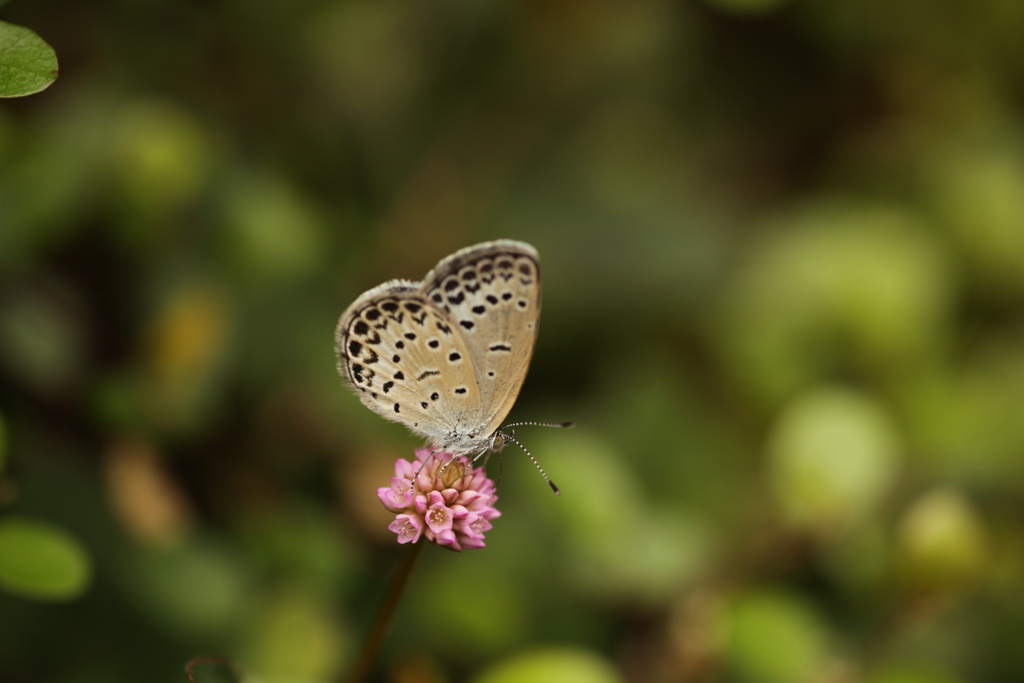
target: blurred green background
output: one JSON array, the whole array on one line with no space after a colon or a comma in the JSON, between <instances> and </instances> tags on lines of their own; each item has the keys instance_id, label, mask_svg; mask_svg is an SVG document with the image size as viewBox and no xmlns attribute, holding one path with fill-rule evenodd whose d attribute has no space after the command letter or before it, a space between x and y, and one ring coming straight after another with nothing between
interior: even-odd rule
<instances>
[{"instance_id":1,"label":"blurred green background","mask_svg":"<svg viewBox=\"0 0 1024 683\"><path fill-rule=\"evenodd\" d=\"M504 451L501 511L484 549L458 554L426 547L382 655L376 680L400 683L464 682L991 683L1024 680L1024 149L1024 4L1018 1L736 0L290 0L9 1L0 18L35 30L57 50L62 75L45 93L0 103L0 679L5 683L180 682L191 656L223 653L258 682L309 683L342 679L401 555L375 492L421 441L364 409L336 375L332 349L335 320L358 293L391 277L421 278L441 257L475 242L506 236L535 244L545 267L544 315L531 373L510 420L576 420L575 431L516 430L564 492L556 499L521 452Z\"/></svg>"}]
</instances>

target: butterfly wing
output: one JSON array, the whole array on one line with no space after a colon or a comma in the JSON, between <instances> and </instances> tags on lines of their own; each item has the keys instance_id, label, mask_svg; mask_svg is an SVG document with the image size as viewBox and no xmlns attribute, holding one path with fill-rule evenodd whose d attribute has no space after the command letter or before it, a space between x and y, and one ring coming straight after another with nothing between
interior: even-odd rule
<instances>
[{"instance_id":1,"label":"butterfly wing","mask_svg":"<svg viewBox=\"0 0 1024 683\"><path fill-rule=\"evenodd\" d=\"M401 280L394 280L367 291L348 308L339 321L335 337L339 371L367 407L387 419L404 424L414 432L429 438L433 445L441 447L451 443L463 423L475 421L481 400L466 340L452 327L445 311L423 297L417 283Z\"/></svg>"},{"instance_id":2,"label":"butterfly wing","mask_svg":"<svg viewBox=\"0 0 1024 683\"><path fill-rule=\"evenodd\" d=\"M424 280L420 287L424 299L445 313L450 325L460 332L467 350L479 397L479 410L471 427L472 432L488 437L496 431L513 406L527 374L538 331L541 300L539 258L535 249L528 244L509 240L498 240L477 245L461 250L443 260Z\"/></svg>"}]
</instances>

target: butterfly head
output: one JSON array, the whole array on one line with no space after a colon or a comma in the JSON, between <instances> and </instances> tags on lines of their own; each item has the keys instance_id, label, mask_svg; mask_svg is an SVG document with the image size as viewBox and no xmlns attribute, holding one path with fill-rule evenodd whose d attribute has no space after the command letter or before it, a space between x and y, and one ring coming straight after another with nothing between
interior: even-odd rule
<instances>
[{"instance_id":1,"label":"butterfly head","mask_svg":"<svg viewBox=\"0 0 1024 683\"><path fill-rule=\"evenodd\" d=\"M499 429L492 435L489 450L493 452L501 451L504 448L508 441L507 435L505 434Z\"/></svg>"}]
</instances>

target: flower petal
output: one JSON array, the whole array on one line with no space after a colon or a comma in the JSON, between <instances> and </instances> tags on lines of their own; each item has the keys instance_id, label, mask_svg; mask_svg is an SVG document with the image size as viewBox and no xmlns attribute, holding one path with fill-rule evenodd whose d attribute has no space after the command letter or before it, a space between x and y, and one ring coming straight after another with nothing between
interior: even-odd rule
<instances>
[{"instance_id":1,"label":"flower petal","mask_svg":"<svg viewBox=\"0 0 1024 683\"><path fill-rule=\"evenodd\" d=\"M407 500L399 494L392 488L382 488L377 489L378 497L383 505L391 512L399 512L406 508L408 504Z\"/></svg>"},{"instance_id":2,"label":"flower petal","mask_svg":"<svg viewBox=\"0 0 1024 683\"><path fill-rule=\"evenodd\" d=\"M413 503L413 507L415 511L418 515L425 515L428 507L427 502L427 495L420 494L415 496Z\"/></svg>"},{"instance_id":3,"label":"flower petal","mask_svg":"<svg viewBox=\"0 0 1024 683\"><path fill-rule=\"evenodd\" d=\"M396 462L395 470L398 477L412 480L419 465L415 463L412 463L400 457Z\"/></svg>"},{"instance_id":4,"label":"flower petal","mask_svg":"<svg viewBox=\"0 0 1024 683\"><path fill-rule=\"evenodd\" d=\"M439 535L443 532L451 529L453 524L453 512L442 504L436 504L429 507L425 516L425 520L428 526L434 533Z\"/></svg>"},{"instance_id":5,"label":"flower petal","mask_svg":"<svg viewBox=\"0 0 1024 683\"><path fill-rule=\"evenodd\" d=\"M457 534L451 529L448 529L436 534L437 544L447 546L453 547L454 549L461 550L461 546L458 542Z\"/></svg>"},{"instance_id":6,"label":"flower petal","mask_svg":"<svg viewBox=\"0 0 1024 683\"><path fill-rule=\"evenodd\" d=\"M413 542L414 543L419 540L424 528L423 522L418 516L406 514L401 514L389 525L389 529L398 535L398 542L401 544Z\"/></svg>"}]
</instances>

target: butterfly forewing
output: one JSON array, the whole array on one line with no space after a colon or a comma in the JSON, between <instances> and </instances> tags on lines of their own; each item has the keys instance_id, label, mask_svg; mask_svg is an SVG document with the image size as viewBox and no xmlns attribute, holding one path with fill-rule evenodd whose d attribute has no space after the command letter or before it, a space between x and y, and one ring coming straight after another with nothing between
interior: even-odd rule
<instances>
[{"instance_id":1,"label":"butterfly forewing","mask_svg":"<svg viewBox=\"0 0 1024 683\"><path fill-rule=\"evenodd\" d=\"M481 398L478 421L474 428L482 434L491 435L511 410L526 377L538 330L540 309L539 263L536 251L526 244L507 241L498 241L462 250L442 261L424 280L421 288L429 301L444 308L453 324L459 327L468 347Z\"/></svg>"},{"instance_id":2,"label":"butterfly forewing","mask_svg":"<svg viewBox=\"0 0 1024 683\"><path fill-rule=\"evenodd\" d=\"M396 421L429 438L435 447L462 453L484 449L512 407L525 379L536 338L540 308L539 263L535 249L523 243L501 240L464 249L443 260L420 284L396 279L364 293L343 314L336 333L339 370L367 406L387 419Z\"/></svg>"}]
</instances>

